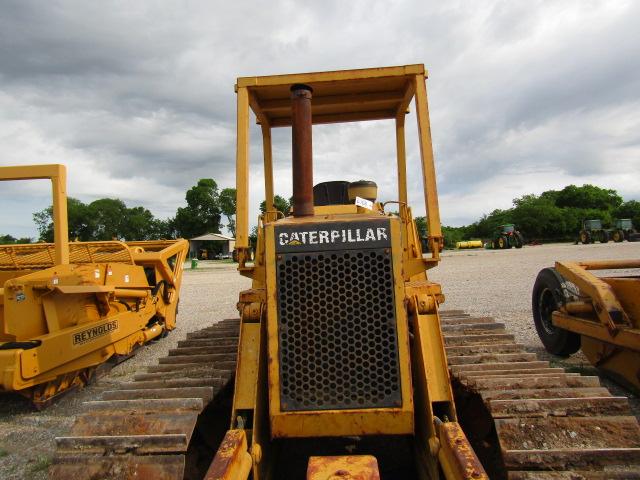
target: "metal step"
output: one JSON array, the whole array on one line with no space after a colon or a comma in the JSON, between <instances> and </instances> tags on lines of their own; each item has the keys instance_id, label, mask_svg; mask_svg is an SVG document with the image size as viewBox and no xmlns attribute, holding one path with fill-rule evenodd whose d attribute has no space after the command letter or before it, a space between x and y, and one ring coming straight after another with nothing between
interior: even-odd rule
<instances>
[{"instance_id":1,"label":"metal step","mask_svg":"<svg viewBox=\"0 0 640 480\"><path fill-rule=\"evenodd\" d=\"M514 335L505 333L486 333L461 335L457 333L450 334L445 334L445 345L449 346L483 344L491 343L496 344L511 344L514 340Z\"/></svg>"},{"instance_id":2,"label":"metal step","mask_svg":"<svg viewBox=\"0 0 640 480\"><path fill-rule=\"evenodd\" d=\"M485 353L513 353L524 352L524 346L520 344L509 343L499 344L482 344L458 346L446 346L445 349L448 356L454 356L477 355Z\"/></svg>"},{"instance_id":3,"label":"metal step","mask_svg":"<svg viewBox=\"0 0 640 480\"><path fill-rule=\"evenodd\" d=\"M470 355L448 356L448 361L450 366L474 364L499 363L524 362L532 362L537 360L537 357L535 353L530 353L524 352L522 353L491 353L476 355Z\"/></svg>"},{"instance_id":4,"label":"metal step","mask_svg":"<svg viewBox=\"0 0 640 480\"><path fill-rule=\"evenodd\" d=\"M162 365L173 364L182 364L203 363L212 364L216 362L232 361L235 357L237 353L218 353L214 354L186 355L167 356L159 359L159 363Z\"/></svg>"},{"instance_id":5,"label":"metal step","mask_svg":"<svg viewBox=\"0 0 640 480\"><path fill-rule=\"evenodd\" d=\"M640 464L640 448L577 448L573 449L562 449L550 450L546 449L536 450L509 450L503 453L505 464L508 469L518 470L538 468L542 465L549 470L567 470L572 469L602 467L613 465L630 466Z\"/></svg>"},{"instance_id":6,"label":"metal step","mask_svg":"<svg viewBox=\"0 0 640 480\"><path fill-rule=\"evenodd\" d=\"M458 334L464 334L471 333L480 334L505 333L505 326L501 323L486 323L488 324L481 323L473 324L469 324L455 325L442 325L441 329L443 333L449 333L454 332Z\"/></svg>"},{"instance_id":7,"label":"metal step","mask_svg":"<svg viewBox=\"0 0 640 480\"><path fill-rule=\"evenodd\" d=\"M184 455L120 455L104 457L93 456L90 462L87 461L87 454L73 455L57 456L49 471L49 478L56 479L139 479L172 480L182 478L184 470L185 459Z\"/></svg>"},{"instance_id":8,"label":"metal step","mask_svg":"<svg viewBox=\"0 0 640 480\"><path fill-rule=\"evenodd\" d=\"M519 370L529 368L549 368L549 362L537 360L528 362L488 363L454 365L450 365L450 370L455 373L474 371L505 370Z\"/></svg>"},{"instance_id":9,"label":"metal step","mask_svg":"<svg viewBox=\"0 0 640 480\"><path fill-rule=\"evenodd\" d=\"M484 324L495 323L495 320L491 317L445 317L441 318L441 325L450 325L473 324Z\"/></svg>"},{"instance_id":10,"label":"metal step","mask_svg":"<svg viewBox=\"0 0 640 480\"><path fill-rule=\"evenodd\" d=\"M588 417L593 415L608 416L631 415L628 399L624 397L584 397L582 398L527 399L495 400L490 400L489 405L493 419L510 418L515 416L526 417L569 416L584 416Z\"/></svg>"},{"instance_id":11,"label":"metal step","mask_svg":"<svg viewBox=\"0 0 640 480\"><path fill-rule=\"evenodd\" d=\"M192 387L188 388L145 389L119 390L108 391L104 392L102 398L105 400L120 400L143 399L157 399L180 398L202 398L205 404L210 402L214 394L214 387Z\"/></svg>"},{"instance_id":12,"label":"metal step","mask_svg":"<svg viewBox=\"0 0 640 480\"><path fill-rule=\"evenodd\" d=\"M519 376L515 377L476 377L468 378L466 382L468 385L480 390L506 390L527 389L536 388L540 389L574 387L598 387L600 384L598 377L570 376L563 374L560 376L542 377L538 376L528 377Z\"/></svg>"}]
</instances>

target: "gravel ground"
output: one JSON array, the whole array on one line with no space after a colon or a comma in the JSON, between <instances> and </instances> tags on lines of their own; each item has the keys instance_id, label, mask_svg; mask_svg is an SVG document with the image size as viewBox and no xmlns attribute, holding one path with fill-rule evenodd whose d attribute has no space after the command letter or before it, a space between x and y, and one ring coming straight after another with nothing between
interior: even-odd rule
<instances>
[{"instance_id":1,"label":"gravel ground","mask_svg":"<svg viewBox=\"0 0 640 480\"><path fill-rule=\"evenodd\" d=\"M43 412L34 412L26 401L17 396L4 396L0 401L0 479L47 479L46 471L53 455L54 437L68 434L83 401L97 399L103 391L114 387L118 382L130 380L134 373L143 371L146 366L154 364L190 332L209 325L216 320L235 317L238 292L250 286L250 281L238 275L233 264L201 261L197 270L185 270L177 328L167 337L146 347L133 358L113 369L110 374L83 390L71 393ZM614 259L640 257L640 243L626 243L585 245L556 244L501 251L482 250L445 252L440 266L430 272L430 278L441 283L446 297L444 309L462 309L472 314L494 317L505 324L528 349L545 356L534 329L531 316L531 291L538 271L558 260ZM558 363L591 374L596 373L579 354L570 360ZM630 395L604 379L604 381L617 394ZM636 413L640 411L639 398L630 397Z\"/></svg>"}]
</instances>

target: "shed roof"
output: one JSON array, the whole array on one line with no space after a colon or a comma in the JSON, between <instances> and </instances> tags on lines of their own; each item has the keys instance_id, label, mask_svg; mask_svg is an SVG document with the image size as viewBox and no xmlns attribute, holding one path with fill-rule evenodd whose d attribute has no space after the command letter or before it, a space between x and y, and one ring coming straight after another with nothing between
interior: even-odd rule
<instances>
[{"instance_id":1,"label":"shed roof","mask_svg":"<svg viewBox=\"0 0 640 480\"><path fill-rule=\"evenodd\" d=\"M214 233L209 233L193 238L189 240L204 241L232 241L236 239L225 235Z\"/></svg>"}]
</instances>

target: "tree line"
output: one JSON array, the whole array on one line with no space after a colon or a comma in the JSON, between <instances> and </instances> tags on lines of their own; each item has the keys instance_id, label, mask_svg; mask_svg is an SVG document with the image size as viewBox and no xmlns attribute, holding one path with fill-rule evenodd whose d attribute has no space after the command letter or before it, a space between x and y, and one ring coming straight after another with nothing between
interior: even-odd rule
<instances>
[{"instance_id":1,"label":"tree line","mask_svg":"<svg viewBox=\"0 0 640 480\"><path fill-rule=\"evenodd\" d=\"M220 229L226 226L233 237L235 233L236 190L232 188L219 189L217 183L212 179L201 179L187 191L185 197L187 205L177 209L175 216L167 219L158 219L147 209L141 206L129 207L120 199L104 198L93 201L87 204L76 198L68 197L67 202L69 236L70 240L87 241L121 240L125 241L170 238L191 238L207 233L220 233ZM38 233L38 241L53 242L53 208L50 206L33 214ZM31 243L31 238L17 238L6 234L0 236L0 244Z\"/></svg>"},{"instance_id":2,"label":"tree line","mask_svg":"<svg viewBox=\"0 0 640 480\"><path fill-rule=\"evenodd\" d=\"M149 210L140 206L128 208L122 200L109 198L99 199L87 204L70 196L67 201L70 239L84 241L113 240L141 240L165 238L191 238L207 233L219 233L224 226L235 237L236 190L232 188L219 189L215 180L209 178L200 180L185 193L186 205L177 209L175 216L164 220L155 218ZM582 186L569 185L561 190L548 190L539 195L527 194L513 200L513 207L505 210L497 209L468 225L459 227L442 226L446 247L454 247L456 242L471 239L489 239L500 224L514 223L527 240L552 241L575 240L584 219L600 219L605 227L611 227L616 218L631 218L635 227L640 229L640 202L633 200L626 201L614 190L586 184ZM39 234L39 241L53 242L52 206L32 215ZM275 194L274 207L285 214L289 212L291 200ZM6 234L0 236L0 243L30 243L30 238L16 238ZM416 223L420 234L426 237L427 231L425 217L416 217ZM250 236L252 243L258 238L255 227ZM266 206L264 200L260 205L260 211L264 214Z\"/></svg>"},{"instance_id":3,"label":"tree line","mask_svg":"<svg viewBox=\"0 0 640 480\"><path fill-rule=\"evenodd\" d=\"M539 195L527 194L513 200L513 207L505 210L497 209L483 216L472 224L460 227L443 226L442 230L445 237L445 246L451 248L459 241L474 239L490 239L498 225L514 223L528 241L574 241L582 227L583 219L600 219L605 228L613 227L615 219L630 218L636 229L640 228L640 202L633 200L625 201L614 189L606 189L588 184L580 186L570 185L560 190L548 190ZM421 234L426 235L426 223L423 216L416 220Z\"/></svg>"}]
</instances>

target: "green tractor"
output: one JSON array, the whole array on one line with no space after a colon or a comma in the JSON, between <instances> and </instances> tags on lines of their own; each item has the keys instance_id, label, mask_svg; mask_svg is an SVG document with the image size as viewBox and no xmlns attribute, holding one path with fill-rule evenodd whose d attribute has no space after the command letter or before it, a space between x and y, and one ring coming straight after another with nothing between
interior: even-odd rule
<instances>
[{"instance_id":1,"label":"green tractor","mask_svg":"<svg viewBox=\"0 0 640 480\"><path fill-rule=\"evenodd\" d=\"M636 240L637 233L633 226L631 219L618 219L615 221L615 225L611 235L612 240L615 242L622 242L623 240L632 241Z\"/></svg>"},{"instance_id":2,"label":"green tractor","mask_svg":"<svg viewBox=\"0 0 640 480\"><path fill-rule=\"evenodd\" d=\"M495 232L491 241L491 249L508 249L513 247L522 248L524 242L523 237L519 231L515 229L514 224L505 224L497 227Z\"/></svg>"},{"instance_id":3,"label":"green tractor","mask_svg":"<svg viewBox=\"0 0 640 480\"><path fill-rule=\"evenodd\" d=\"M609 240L609 232L602 227L602 221L598 219L583 220L583 227L579 234L579 242L586 244L593 243L596 241L603 243L607 243Z\"/></svg>"}]
</instances>

